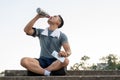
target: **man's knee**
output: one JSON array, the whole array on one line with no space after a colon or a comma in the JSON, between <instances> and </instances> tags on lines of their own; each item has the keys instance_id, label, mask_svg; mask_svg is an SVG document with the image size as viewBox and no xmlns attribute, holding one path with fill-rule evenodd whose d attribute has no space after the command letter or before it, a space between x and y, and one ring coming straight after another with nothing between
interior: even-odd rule
<instances>
[{"instance_id":1,"label":"man's knee","mask_svg":"<svg viewBox=\"0 0 120 80\"><path fill-rule=\"evenodd\" d=\"M69 59L67 57L63 63L63 67L66 67L69 63Z\"/></svg>"},{"instance_id":2,"label":"man's knee","mask_svg":"<svg viewBox=\"0 0 120 80\"><path fill-rule=\"evenodd\" d=\"M22 58L20 62L21 66L26 67L26 66L28 62L28 61L27 57L23 57L25 58Z\"/></svg>"}]
</instances>

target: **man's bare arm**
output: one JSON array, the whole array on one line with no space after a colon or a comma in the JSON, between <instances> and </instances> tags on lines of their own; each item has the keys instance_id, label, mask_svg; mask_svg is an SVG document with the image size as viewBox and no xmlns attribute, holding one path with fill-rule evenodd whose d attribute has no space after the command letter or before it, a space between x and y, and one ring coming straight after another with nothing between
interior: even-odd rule
<instances>
[{"instance_id":1,"label":"man's bare arm","mask_svg":"<svg viewBox=\"0 0 120 80\"><path fill-rule=\"evenodd\" d=\"M26 34L31 35L34 33L33 26L38 19L43 17L37 14L29 23L25 26L24 31Z\"/></svg>"},{"instance_id":2,"label":"man's bare arm","mask_svg":"<svg viewBox=\"0 0 120 80\"><path fill-rule=\"evenodd\" d=\"M67 57L71 55L71 51L69 43L65 43L64 42L63 47L65 51L60 51L59 54L60 56Z\"/></svg>"}]
</instances>

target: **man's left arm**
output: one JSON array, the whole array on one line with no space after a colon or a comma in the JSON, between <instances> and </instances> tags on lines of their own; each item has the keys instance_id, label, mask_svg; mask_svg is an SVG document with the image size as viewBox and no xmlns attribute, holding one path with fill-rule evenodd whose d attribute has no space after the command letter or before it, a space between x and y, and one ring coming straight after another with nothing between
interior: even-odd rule
<instances>
[{"instance_id":1,"label":"man's left arm","mask_svg":"<svg viewBox=\"0 0 120 80\"><path fill-rule=\"evenodd\" d=\"M63 43L63 47L65 51L60 51L59 54L60 56L67 57L71 55L71 51L69 43L67 42L68 43Z\"/></svg>"}]
</instances>

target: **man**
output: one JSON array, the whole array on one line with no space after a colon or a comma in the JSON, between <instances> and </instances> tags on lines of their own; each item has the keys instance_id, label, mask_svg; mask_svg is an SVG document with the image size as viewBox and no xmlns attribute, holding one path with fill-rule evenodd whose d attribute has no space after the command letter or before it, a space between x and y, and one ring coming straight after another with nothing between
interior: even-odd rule
<instances>
[{"instance_id":1,"label":"man","mask_svg":"<svg viewBox=\"0 0 120 80\"><path fill-rule=\"evenodd\" d=\"M41 58L37 59L33 58L25 57L21 59L21 65L27 69L28 70L35 73L43 75L48 76L50 75L52 71L56 71L62 68L67 67L67 66L69 63L69 61L67 57L70 56L71 52L70 46L69 45L68 40L65 34L58 30L58 28L61 28L63 26L64 22L61 16L59 15L51 16L48 20L49 27L45 29L38 29L33 27L36 21L41 18L45 18L45 17L39 14L37 14L26 26L24 29L25 33L28 35L35 37L37 36L39 39L41 48L40 57ZM57 51L59 56L64 57L65 57L65 58L64 62L62 62L58 60L51 55L53 51ZM64 49L64 51L61 51L61 47L65 48Z\"/></svg>"}]
</instances>

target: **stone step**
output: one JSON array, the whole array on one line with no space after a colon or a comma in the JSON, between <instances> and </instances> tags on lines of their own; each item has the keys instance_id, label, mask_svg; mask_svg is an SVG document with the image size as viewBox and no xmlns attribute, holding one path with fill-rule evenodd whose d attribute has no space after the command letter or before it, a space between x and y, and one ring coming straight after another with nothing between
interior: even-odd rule
<instances>
[{"instance_id":1,"label":"stone step","mask_svg":"<svg viewBox=\"0 0 120 80\"><path fill-rule=\"evenodd\" d=\"M72 71L68 70L67 73L68 76L75 75L120 75L120 71L119 70L117 71L118 70L114 71L101 71L95 70L97 71L89 70L84 70L76 71ZM5 70L5 76L27 76L27 71L25 70Z\"/></svg>"},{"instance_id":2,"label":"stone step","mask_svg":"<svg viewBox=\"0 0 120 80\"><path fill-rule=\"evenodd\" d=\"M103 70L105 71L94 70L96 71L92 70L81 70L79 71L67 71L67 75L120 75L120 71L108 71L110 70L107 71Z\"/></svg>"},{"instance_id":3,"label":"stone step","mask_svg":"<svg viewBox=\"0 0 120 80\"><path fill-rule=\"evenodd\" d=\"M99 75L101 76L97 75L90 75L84 76L86 75L78 76L74 76L76 75L72 76L8 76L0 77L0 80L120 80L120 75L111 75L113 76L109 75Z\"/></svg>"}]
</instances>

